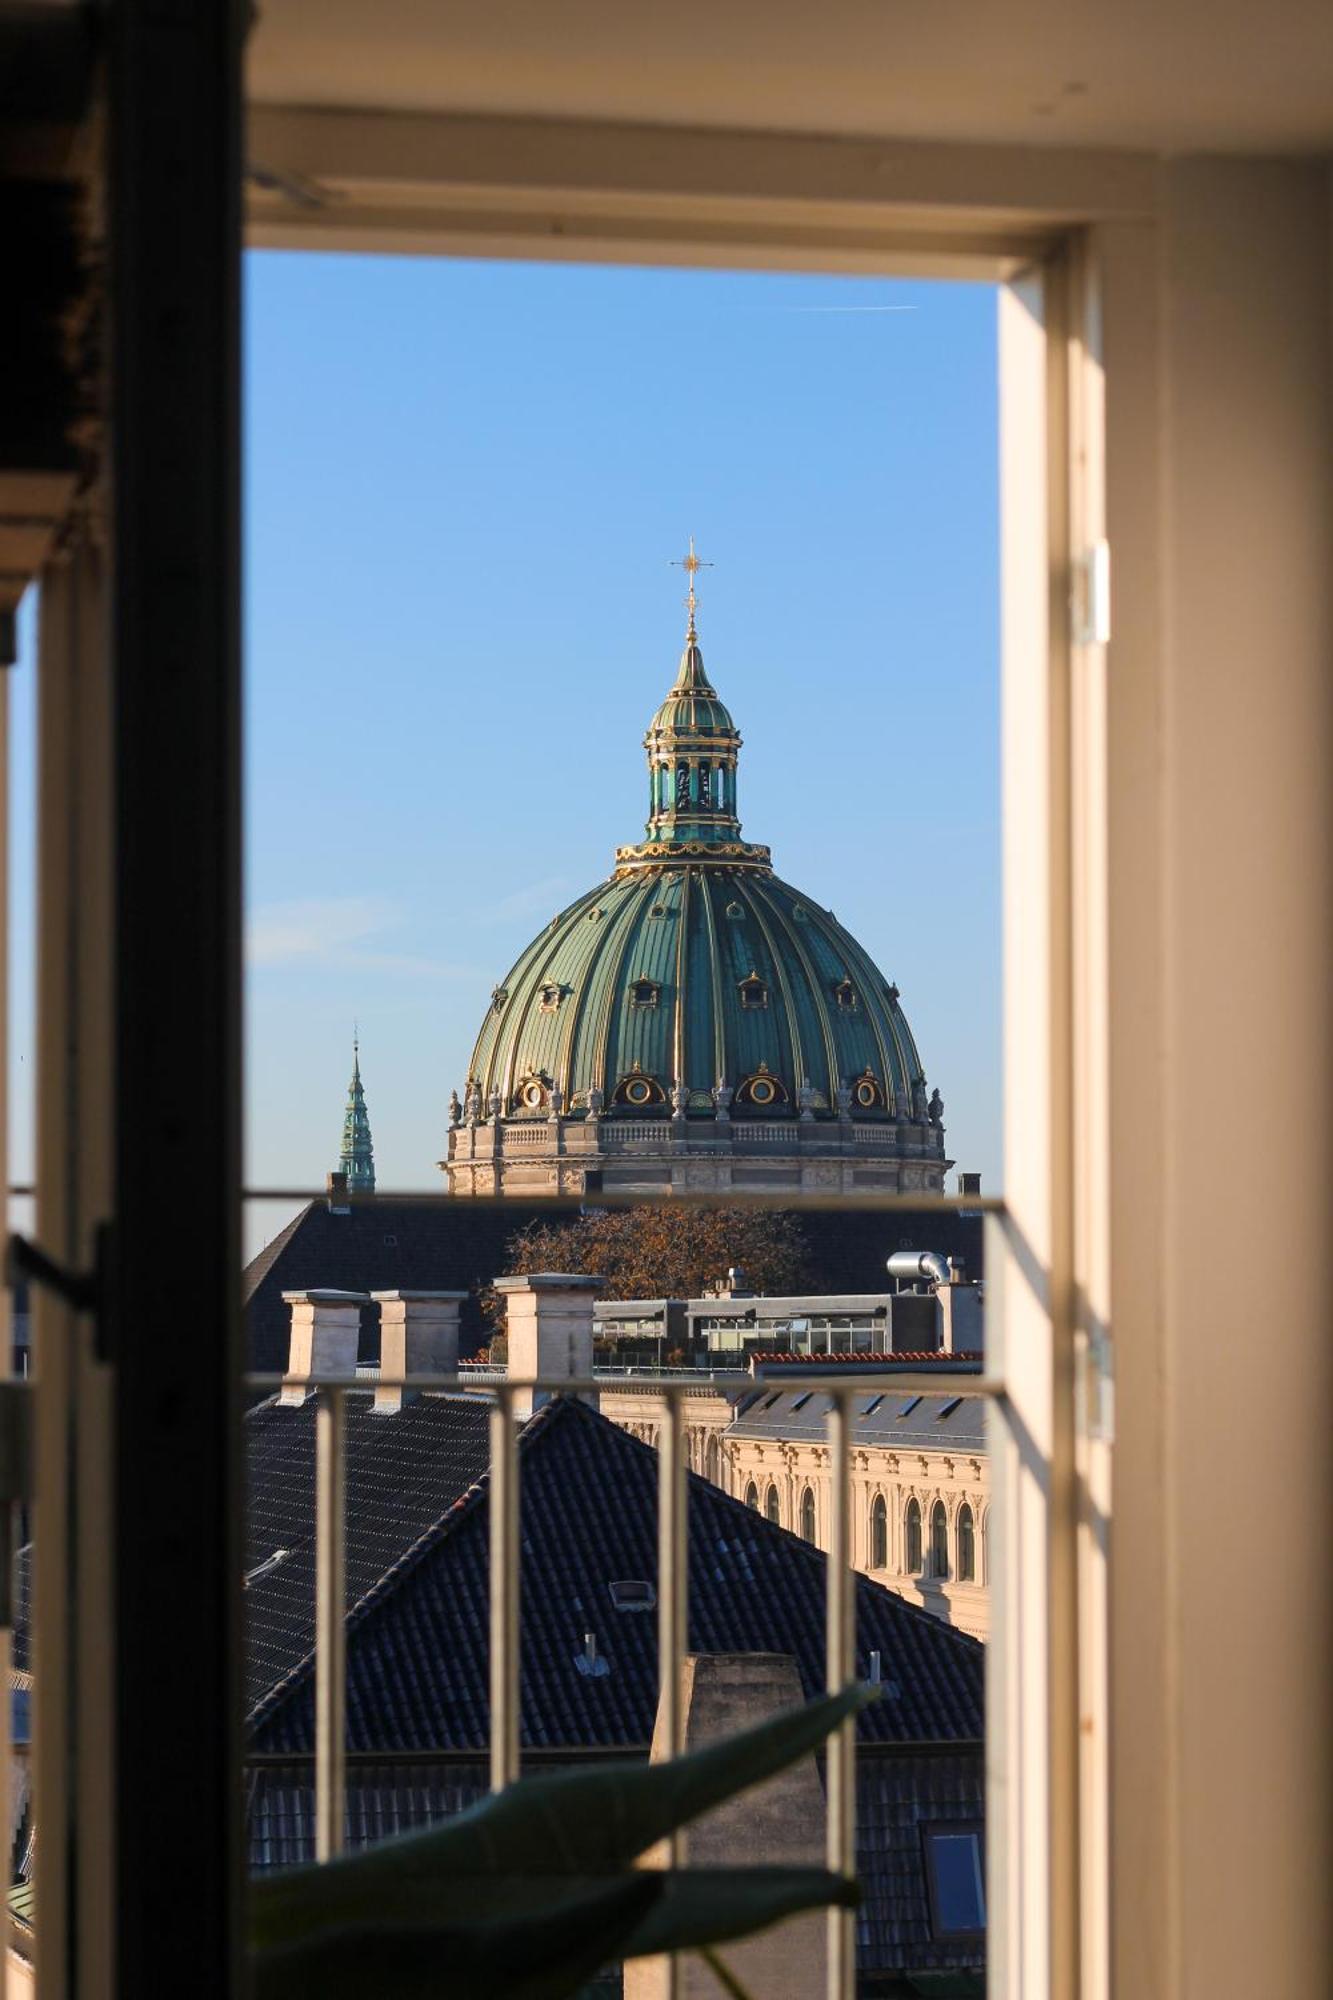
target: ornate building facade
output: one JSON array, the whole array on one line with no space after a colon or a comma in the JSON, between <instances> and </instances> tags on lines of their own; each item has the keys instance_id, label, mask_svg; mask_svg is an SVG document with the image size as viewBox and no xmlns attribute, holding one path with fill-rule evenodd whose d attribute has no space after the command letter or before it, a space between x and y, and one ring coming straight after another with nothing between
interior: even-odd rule
<instances>
[{"instance_id":1,"label":"ornate building facade","mask_svg":"<svg viewBox=\"0 0 1333 2000\"><path fill-rule=\"evenodd\" d=\"M850 1480L851 1561L856 1568L941 1619L980 1639L989 1637L989 1470L982 1403L952 1394L943 1380L939 1396L903 1397L886 1374L883 1394L858 1396L851 1437ZM824 1435L827 1398L781 1383L774 1375L757 1391L706 1378L681 1404L689 1466L775 1523L826 1550L829 1545L831 1504L829 1454ZM649 1378L607 1381L598 1399L601 1412L642 1440L656 1445L661 1409ZM902 1357L914 1369L933 1366L932 1356Z\"/></svg>"},{"instance_id":2,"label":"ornate building facade","mask_svg":"<svg viewBox=\"0 0 1333 2000\"><path fill-rule=\"evenodd\" d=\"M931 1091L895 986L827 908L775 876L769 848L742 839L738 808L739 730L707 676L697 634L693 582L699 564L691 544L688 630L675 682L644 737L651 783L645 840L616 850L614 873L551 920L496 988L475 1045L464 1095L451 1100L446 1175L457 1195L584 1193L605 1189L651 1195L693 1189L942 1191L946 1167L941 1093Z\"/></svg>"}]
</instances>

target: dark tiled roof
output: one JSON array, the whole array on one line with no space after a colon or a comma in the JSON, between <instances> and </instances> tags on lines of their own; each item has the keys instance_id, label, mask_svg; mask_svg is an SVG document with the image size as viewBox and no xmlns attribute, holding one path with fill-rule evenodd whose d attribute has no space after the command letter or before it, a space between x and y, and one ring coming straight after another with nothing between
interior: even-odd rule
<instances>
[{"instance_id":1,"label":"dark tiled roof","mask_svg":"<svg viewBox=\"0 0 1333 2000\"><path fill-rule=\"evenodd\" d=\"M520 1449L523 1535L521 1593L523 1742L533 1747L646 1746L651 1739L657 1698L656 1617L615 1608L609 1587L614 1581L655 1579L657 1454L581 1403L561 1399L542 1410L525 1429ZM488 1737L487 1485L484 1479L416 1542L406 1525L399 1538L402 1559L360 1601L348 1624L349 1748L357 1752L481 1749ZM693 1474L689 1482L690 1648L706 1652L778 1652L794 1655L809 1694L824 1684L824 1555ZM866 1712L861 1727L867 1739L906 1742L978 1741L982 1734L982 1646L865 1578L857 1577L858 1667L867 1674L871 1649L880 1652L886 1695ZM288 1754L311 1748L314 1685L307 1665L276 1685L254 1710L253 1747ZM580 1670L584 1633L592 1631L609 1670L595 1677ZM386 1449L400 1418L377 1418ZM270 1423L304 1412L272 1411Z\"/></svg>"},{"instance_id":2,"label":"dark tiled roof","mask_svg":"<svg viewBox=\"0 0 1333 2000\"><path fill-rule=\"evenodd\" d=\"M243 1284L250 1368L259 1372L279 1372L287 1365L291 1319L281 1293L317 1287L366 1292L393 1289L459 1289L473 1292L505 1268L505 1247L511 1236L540 1214L547 1219L577 1215L577 1207L551 1204L539 1211L519 1206L503 1208L443 1198L437 1201L353 1203L347 1212L334 1213L325 1200L310 1202L246 1268ZM461 1350L469 1354L482 1337L483 1325L474 1297L464 1302L460 1323ZM361 1360L379 1359L378 1307L362 1308Z\"/></svg>"},{"instance_id":3,"label":"dark tiled roof","mask_svg":"<svg viewBox=\"0 0 1333 2000\"><path fill-rule=\"evenodd\" d=\"M477 1289L505 1270L508 1239L535 1219L574 1218L578 1204L492 1205L442 1197L439 1201L353 1203L348 1213L332 1213L326 1200L312 1201L249 1263L243 1281L251 1369L274 1373L286 1366L290 1316L281 1299L282 1291L321 1287L367 1292L395 1288ZM903 1245L963 1258L970 1276L982 1276L982 1218L960 1211L878 1213L872 1210L802 1212L799 1219L810 1250L810 1292L883 1292L886 1255ZM470 1353L484 1336L476 1300L468 1300L461 1315L462 1352ZM378 1358L378 1309L363 1310L362 1360Z\"/></svg>"},{"instance_id":4,"label":"dark tiled roof","mask_svg":"<svg viewBox=\"0 0 1333 2000\"><path fill-rule=\"evenodd\" d=\"M986 1450L984 1398L946 1393L935 1396L904 1395L887 1376L883 1390L858 1392L852 1399L852 1432L859 1443L886 1448L949 1450L976 1455ZM831 1397L819 1390L777 1389L769 1382L746 1398L726 1428L727 1437L821 1441L826 1434Z\"/></svg>"},{"instance_id":5,"label":"dark tiled roof","mask_svg":"<svg viewBox=\"0 0 1333 2000\"><path fill-rule=\"evenodd\" d=\"M933 1937L923 1854L923 1828L951 1822L978 1822L984 1817L984 1765L977 1752L877 1754L872 1751L857 1758L857 1812L858 1866L865 1898L858 1916L858 1958L865 1968L910 1968L920 1972L984 1965L985 1953L979 1941Z\"/></svg>"},{"instance_id":6,"label":"dark tiled roof","mask_svg":"<svg viewBox=\"0 0 1333 2000\"><path fill-rule=\"evenodd\" d=\"M390 1415L374 1413L371 1392L346 1397L347 1605L353 1608L400 1561L405 1551L448 1513L487 1466L489 1407L483 1401L460 1396L426 1397ZM291 1408L270 1400L247 1413L245 1424L247 1475L245 1594L247 1707L265 1696L308 1657L313 1642L315 1513L314 1506L315 1408L313 1401Z\"/></svg>"}]
</instances>

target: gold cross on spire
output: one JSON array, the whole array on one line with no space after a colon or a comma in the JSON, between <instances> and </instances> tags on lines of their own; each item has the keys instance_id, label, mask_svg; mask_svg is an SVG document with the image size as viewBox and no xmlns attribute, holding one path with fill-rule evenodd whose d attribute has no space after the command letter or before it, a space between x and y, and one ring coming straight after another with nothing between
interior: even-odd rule
<instances>
[{"instance_id":1,"label":"gold cross on spire","mask_svg":"<svg viewBox=\"0 0 1333 2000\"><path fill-rule=\"evenodd\" d=\"M699 569L715 566L697 557L692 534L689 539L689 550L686 558L674 560L673 566L681 567L687 574L689 586L686 600L689 616L687 643L696 641L695 617L697 605L695 579Z\"/></svg>"}]
</instances>

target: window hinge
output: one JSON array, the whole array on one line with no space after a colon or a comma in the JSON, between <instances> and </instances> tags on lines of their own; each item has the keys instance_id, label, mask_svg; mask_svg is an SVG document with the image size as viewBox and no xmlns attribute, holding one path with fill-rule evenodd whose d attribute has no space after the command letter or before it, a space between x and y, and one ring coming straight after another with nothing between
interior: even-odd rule
<instances>
[{"instance_id":1,"label":"window hinge","mask_svg":"<svg viewBox=\"0 0 1333 2000\"><path fill-rule=\"evenodd\" d=\"M1095 1325L1086 1334L1082 1347L1082 1363L1079 1373L1079 1427L1088 1441L1111 1445L1115 1440L1114 1356L1111 1336L1103 1326Z\"/></svg>"},{"instance_id":2,"label":"window hinge","mask_svg":"<svg viewBox=\"0 0 1333 2000\"><path fill-rule=\"evenodd\" d=\"M1074 560L1071 596L1071 619L1073 643L1080 647L1103 646L1109 643L1111 634L1110 591L1110 544L1103 537Z\"/></svg>"},{"instance_id":3,"label":"window hinge","mask_svg":"<svg viewBox=\"0 0 1333 2000\"><path fill-rule=\"evenodd\" d=\"M111 1226L105 1222L96 1229L94 1263L90 1271L71 1271L21 1234L12 1232L8 1239L5 1280L11 1288L22 1279L41 1286L63 1300L73 1311L90 1313L94 1320L94 1354L102 1362L110 1359L108 1268L111 1242Z\"/></svg>"}]
</instances>

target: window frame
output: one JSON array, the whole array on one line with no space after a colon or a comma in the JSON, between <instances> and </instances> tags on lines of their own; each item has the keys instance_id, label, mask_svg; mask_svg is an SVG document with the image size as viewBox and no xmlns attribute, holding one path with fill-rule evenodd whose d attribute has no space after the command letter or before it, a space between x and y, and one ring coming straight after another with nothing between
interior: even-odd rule
<instances>
[{"instance_id":1,"label":"window frame","mask_svg":"<svg viewBox=\"0 0 1333 2000\"><path fill-rule=\"evenodd\" d=\"M1103 1991L1108 1977L1106 1539L1080 1526L1079 1487L1109 1515L1109 1440L1074 1422L1080 1383L1095 1387L1109 1321L1105 643L1074 639L1062 615L1075 589L1074 557L1106 530L1103 340L1107 303L1134 321L1152 271L1152 230L1123 226L1153 216L1152 163L1069 155L1051 151L1036 172L1025 148L894 147L887 176L876 144L731 133L576 132L579 160L544 121L329 116L257 106L250 149L265 160L301 159L313 184L360 180L357 198L314 213L252 188L253 240L287 248L405 248L455 254L992 277L1000 282L1005 828L1007 1219L993 1283L1008 1414L991 1422L997 1490L990 1707L999 1720L991 1780L988 1900L992 1991L1012 1996ZM137 1735L159 1694L139 1672L146 1630L111 1610L107 1581L126 1560L147 1579L154 1551L115 1543L107 1492L141 1443L154 1450L149 1397L122 1393L115 1413L96 1362L53 1360L74 1318L40 1306L36 1337L48 1357L37 1399L38 1511L63 1523L76 1448L84 1479L70 1536L49 1533L36 1561L36 1641L61 1697L45 1703L33 1764L45 1848L80 1858L93 1931L122 1953L125 1910L155 1903L132 1892L161 1844L108 1839L117 1768L136 1769ZM194 357L199 434L213 440L175 478L201 547L179 615L222 636L200 679L210 699L226 693L238 622L239 495L235 385L241 168L239 64L222 25L205 15L187 28L146 19L112 70L113 121L156 83L169 114L123 154L149 231L188 212L197 254L137 303L144 328L164 303L214 316L216 333ZM78 783L100 799L123 764L124 732L45 722L47 850L38 862L48 994L38 1120L54 1143L39 1151L38 1210L46 1248L80 1269L109 1169L79 1161L113 1134L112 1076L126 1052L126 1023L110 1006L110 884L93 876L67 928L60 822ZM239 747L226 704L208 775L222 780L226 824L210 832L187 808L172 860L218 890L198 977L213 1002L206 1052L195 1020L192 1062L217 1080L217 1131L226 1133L239 1070ZM223 1142L200 1148L187 1196L161 1177L151 1251L178 1241L182 1277L216 1270L219 1326L232 1292L240 1197ZM181 1365L181 1397L232 1483L222 1540L235 1539L236 1452L219 1441L235 1395L212 1378L238 1367L232 1326ZM232 1966L241 1860L228 1805L218 1821L210 1924L191 1928L191 1968ZM176 1612L181 1679L210 1672L237 1632L237 1597L201 1587ZM60 1047L51 1020L114 1020L116 1065ZM100 638L57 633L42 648L42 674L98 666ZM125 436L161 408L165 389L117 378L112 395ZM131 533L162 518L168 495L132 487L118 519L118 563ZM41 1889L46 1938L72 1935L62 1877L51 1870ZM1153 586L1151 537L1129 533L1129 600ZM133 893L148 903L171 870L136 850ZM1135 471L1154 464L1129 415L1118 432ZM1148 327L1125 380L1151 384L1154 330ZM126 1148L116 1132L117 1192L141 1210ZM47 1947L42 2000L64 2000L66 1971ZM387 184L432 194L396 208L374 190L388 160ZM99 1951L85 1950L75 2000L97 1990ZM191 165L172 189L152 149ZM135 790L122 782L119 811L134 821ZM140 1785L137 1810L172 1801ZM114 1908L108 1877L113 1852L123 1873ZM153 1963L169 1964L159 1911ZM66 1782L81 1772L77 1821ZM122 1688L114 1725L105 1689Z\"/></svg>"}]
</instances>

